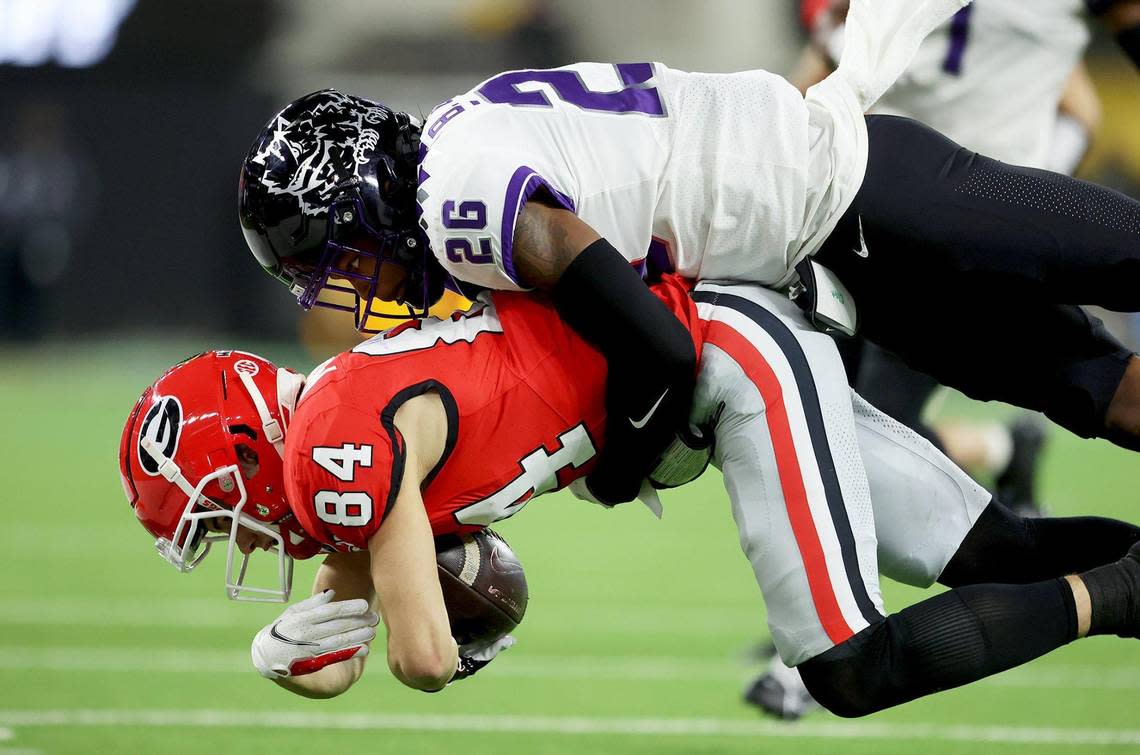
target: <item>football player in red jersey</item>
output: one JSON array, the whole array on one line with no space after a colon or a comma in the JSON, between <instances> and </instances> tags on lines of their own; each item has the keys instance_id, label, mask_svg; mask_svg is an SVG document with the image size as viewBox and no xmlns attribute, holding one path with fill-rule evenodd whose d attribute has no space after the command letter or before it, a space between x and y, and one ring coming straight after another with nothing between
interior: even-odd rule
<instances>
[{"instance_id":1,"label":"football player in red jersey","mask_svg":"<svg viewBox=\"0 0 1140 755\"><path fill-rule=\"evenodd\" d=\"M518 512L534 496L575 483L590 471L604 430L604 358L563 324L552 306L537 296L496 293L491 305L446 320L417 322L377 336L315 369L291 412L272 410L292 404L289 397L241 379L236 368L192 359L159 380L131 415L121 448L122 471L137 513L183 564L196 564L197 517L231 515L230 544L250 517L245 508L279 500L281 463L289 512L277 520L284 532L300 528L329 552L311 598L289 608L253 640L253 659L260 672L300 695L326 697L345 691L360 676L377 617L368 608L374 600L386 624L388 666L403 683L430 691L477 671L511 640L480 648L457 648L452 638L436 570L432 535L478 528ZM701 283L691 295L680 281L665 280L653 292L685 326L701 359L690 429L663 456L652 476L660 487L681 484L701 472L710 458L722 471L744 549L764 595L772 637L784 661L799 668L813 696L839 715L861 715L1017 666L1086 634L1140 635L1140 529L1127 523L1095 518L1022 520L996 501L924 440L849 393L834 344L786 298L758 287ZM223 449L190 438L212 423L237 438L275 436L287 419L283 459L274 446L237 464ZM887 616L878 588L879 572L914 585L941 583L954 589ZM162 383L199 368L221 401L252 402L239 417L202 403L203 394L169 394ZM208 454L214 471L193 485L180 470L194 466L193 454ZM191 427L163 413L175 401ZM153 522L196 522L157 532ZM181 518L147 514L169 504ZM166 496L156 478L173 481Z\"/></svg>"}]
</instances>

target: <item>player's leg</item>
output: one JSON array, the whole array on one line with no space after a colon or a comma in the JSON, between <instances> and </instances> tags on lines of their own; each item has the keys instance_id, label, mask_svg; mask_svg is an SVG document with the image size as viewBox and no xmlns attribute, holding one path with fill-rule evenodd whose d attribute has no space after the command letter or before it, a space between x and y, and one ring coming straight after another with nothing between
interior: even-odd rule
<instances>
[{"instance_id":1,"label":"player's leg","mask_svg":"<svg viewBox=\"0 0 1140 755\"><path fill-rule=\"evenodd\" d=\"M833 712L847 716L863 715L937 691L965 684L1026 662L1076 639L1093 614L1103 617L1104 625L1093 624L1095 633L1136 633L1140 628L1140 551L1108 566L1098 566L1121 558L1140 536L1139 528L1122 522L1093 518L1029 520L1013 515L925 440L855 396L853 401L857 430L874 503L882 573L907 583L926 587L937 578L945 584L962 586L896 613L846 642L798 666L799 674L815 699ZM1080 591L1061 576L1082 570L1093 598L1091 612Z\"/></svg>"},{"instance_id":2,"label":"player's leg","mask_svg":"<svg viewBox=\"0 0 1140 755\"><path fill-rule=\"evenodd\" d=\"M1002 505L924 438L881 412L853 392L852 401L859 447L865 464L873 505L881 573L898 581L925 588L937 581L950 587L989 583L1033 583L1082 571L1120 559L1140 537L1140 528L1128 523L1095 517L1029 519L1017 515ZM776 660L765 675L754 682L749 700L770 712L789 716L775 704L788 700L799 701L796 710L804 710L809 694L796 669L786 669ZM1053 595L1047 588L1033 591Z\"/></svg>"},{"instance_id":3,"label":"player's leg","mask_svg":"<svg viewBox=\"0 0 1140 755\"><path fill-rule=\"evenodd\" d=\"M1008 426L998 422L943 422L936 425L927 424L923 416L926 406L939 384L932 377L911 368L896 355L865 339L857 339L862 346L857 375L852 385L860 395L879 410L910 428L935 445L958 465L972 474L985 474L995 478L995 486L1000 498L1021 513L1040 515L1036 492L1037 464L1046 437L1041 421L1030 414L1021 417Z\"/></svg>"},{"instance_id":4,"label":"player's leg","mask_svg":"<svg viewBox=\"0 0 1140 755\"><path fill-rule=\"evenodd\" d=\"M959 587L911 606L862 631L859 635L799 665L800 674L814 698L834 713L848 717L865 715L936 692L957 687L1023 664L1086 635L1109 634L1133 638L1140 637L1140 542L1121 560L1075 576L1022 585L986 584Z\"/></svg>"},{"instance_id":5,"label":"player's leg","mask_svg":"<svg viewBox=\"0 0 1140 755\"><path fill-rule=\"evenodd\" d=\"M716 463L724 473L744 551L751 562L768 608L769 625L776 648L789 665L821 652L882 617L875 561L874 525L862 463L856 447L848 387L838 354L831 340L811 328L785 297L751 287L701 285L695 295L703 318L710 319L696 396L694 420L701 422L723 402L724 409L716 428ZM777 715L795 719L813 704L793 669L781 664L749 689L747 700Z\"/></svg>"},{"instance_id":6,"label":"player's leg","mask_svg":"<svg viewBox=\"0 0 1140 755\"><path fill-rule=\"evenodd\" d=\"M835 243L821 257L850 287L860 310L861 330L866 338L898 355L910 366L978 400L997 400L1045 413L1052 420L1083 437L1105 436L1126 447L1140 447L1140 423L1136 434L1115 428L1112 410L1140 402L1140 393L1133 394L1133 382L1140 386L1140 362L1095 319L1077 306L1052 304L1024 291L1010 291L986 276L951 272L934 274L891 257L897 250L881 254L879 263L867 265L877 257L873 251L866 261L846 249L834 235Z\"/></svg>"},{"instance_id":7,"label":"player's leg","mask_svg":"<svg viewBox=\"0 0 1140 755\"><path fill-rule=\"evenodd\" d=\"M891 254L897 248L907 258L899 260L919 269L985 274L1007 286L1040 292L1052 303L1095 304L1119 311L1140 311L1140 203L1113 190L1056 173L1006 164L965 149L923 124L904 118L873 116L867 119L869 142L868 168L853 209L862 217L866 241L871 254Z\"/></svg>"},{"instance_id":8,"label":"player's leg","mask_svg":"<svg viewBox=\"0 0 1140 755\"><path fill-rule=\"evenodd\" d=\"M874 510L881 574L911 585L926 587L937 581L950 587L982 583L1030 583L1086 570L1120 559L1140 537L1140 527L1122 521L1098 517L1036 518L1021 517L1005 507L926 440L853 394L852 401L860 450L866 466Z\"/></svg>"},{"instance_id":9,"label":"player's leg","mask_svg":"<svg viewBox=\"0 0 1140 755\"><path fill-rule=\"evenodd\" d=\"M1038 171L998 198L970 187L993 176L1022 170L980 157L916 122L886 117L868 119L872 145L867 177L853 205L817 257L838 273L857 299L864 336L901 356L911 366L976 398L1001 400L1041 411L1081 436L1104 436L1125 447L1140 448L1140 359L1105 332L1099 322L1064 301L1111 303L1133 309L1140 298L1140 204L1104 189ZM1043 181L1057 183L1059 195L1085 214L1097 203L1120 210L1072 218L1052 193L1037 206L1026 205L1027 185L1040 189ZM858 255L861 228L870 254Z\"/></svg>"},{"instance_id":10,"label":"player's leg","mask_svg":"<svg viewBox=\"0 0 1140 755\"><path fill-rule=\"evenodd\" d=\"M881 411L912 429L941 449L942 444L934 429L925 423L922 416L925 405L939 384L931 377L909 367L896 356L873 343L865 340L857 377L852 386L861 396Z\"/></svg>"}]
</instances>

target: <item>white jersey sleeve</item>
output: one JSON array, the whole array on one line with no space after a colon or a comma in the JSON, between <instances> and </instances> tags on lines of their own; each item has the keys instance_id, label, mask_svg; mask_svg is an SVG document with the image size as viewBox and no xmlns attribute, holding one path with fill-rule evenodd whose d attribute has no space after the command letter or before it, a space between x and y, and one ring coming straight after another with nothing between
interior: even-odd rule
<instances>
[{"instance_id":1,"label":"white jersey sleeve","mask_svg":"<svg viewBox=\"0 0 1140 755\"><path fill-rule=\"evenodd\" d=\"M574 203L567 193L538 169L527 164L540 162L529 158L525 150L501 150L490 147L479 147L463 152L449 151L447 169L434 176L432 163L425 160L421 177L421 220L434 253L445 270L455 278L484 288L502 290L526 290L514 266L512 248L515 224L528 199L541 188L558 204L573 212Z\"/></svg>"}]
</instances>

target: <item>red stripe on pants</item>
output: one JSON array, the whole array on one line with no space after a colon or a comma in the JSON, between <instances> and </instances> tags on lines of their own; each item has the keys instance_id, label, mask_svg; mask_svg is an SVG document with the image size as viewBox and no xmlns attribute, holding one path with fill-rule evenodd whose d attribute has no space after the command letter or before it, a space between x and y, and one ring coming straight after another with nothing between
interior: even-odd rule
<instances>
[{"instance_id":1,"label":"red stripe on pants","mask_svg":"<svg viewBox=\"0 0 1140 755\"><path fill-rule=\"evenodd\" d=\"M854 634L841 612L828 571L821 543L812 516L780 383L773 369L756 348L743 336L726 323L714 320L708 323L705 341L719 347L736 362L759 391L765 403L767 423L775 454L778 472L789 520L804 566L814 606L821 623L829 638L836 644L844 642Z\"/></svg>"}]
</instances>

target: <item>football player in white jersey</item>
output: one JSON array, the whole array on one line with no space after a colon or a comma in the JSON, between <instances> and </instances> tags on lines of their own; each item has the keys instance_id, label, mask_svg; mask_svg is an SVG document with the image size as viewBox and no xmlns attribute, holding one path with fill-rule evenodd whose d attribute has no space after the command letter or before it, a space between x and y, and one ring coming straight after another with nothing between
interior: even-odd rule
<instances>
[{"instance_id":1,"label":"football player in white jersey","mask_svg":"<svg viewBox=\"0 0 1140 755\"><path fill-rule=\"evenodd\" d=\"M816 303L848 302L841 288L825 289L828 276L800 264L816 253L832 252L861 262L868 247L876 249L864 269L846 270L867 334L966 392L1041 409L1077 432L1140 448L1140 359L1064 307L1075 300L1127 310L1140 308L1140 205L1116 193L1054 176L1013 174L910 120L892 118L865 119L864 113L905 68L925 36L968 0L855 0L847 17L847 46L838 70L802 97L781 78L761 71L722 75L684 73L659 64L579 64L551 70L512 71L496 76L433 110L424 125L374 102L328 90L299 99L273 118L257 139L242 168L239 213L247 241L261 263L295 290L303 307L313 307L336 279L351 281L359 299L403 299L421 314L447 283L474 294L480 288L549 290L565 320L605 354L609 367L608 408L612 417L605 451L587 482L595 497L610 503L633 500L647 471L684 421L693 390L695 355L680 325L647 291L637 270L653 261L691 278L745 280L796 292L818 280ZM977 345L948 342L942 351L914 342L914 322L931 321L966 303L1027 310L1050 334L1050 350L982 348L990 362L983 378L972 374ZM839 328L855 326L849 307L826 315ZM919 247L900 287L898 257ZM883 310L889 300L910 309L905 316ZM1006 185L1021 182L1012 202L1005 199ZM1044 249L1033 233L1047 234L1054 243ZM1108 207L1109 224L1095 213Z\"/></svg>"}]
</instances>

